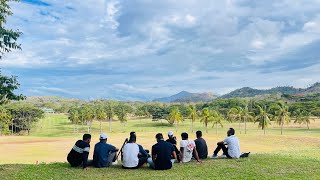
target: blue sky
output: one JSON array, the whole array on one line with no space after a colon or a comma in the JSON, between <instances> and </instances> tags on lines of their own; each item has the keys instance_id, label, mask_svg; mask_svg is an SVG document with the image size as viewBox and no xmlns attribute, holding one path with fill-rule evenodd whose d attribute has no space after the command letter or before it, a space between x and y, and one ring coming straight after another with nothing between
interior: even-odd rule
<instances>
[{"instance_id":1,"label":"blue sky","mask_svg":"<svg viewBox=\"0 0 320 180\"><path fill-rule=\"evenodd\" d=\"M8 19L7 27L21 30L24 34L19 41L22 45L23 50L6 54L0 62L0 67L5 75L17 75L21 84L20 92L28 96L53 95L86 99L105 98L124 100L146 100L174 94L183 90L194 92L212 92L218 94L223 94L245 86L262 89L286 85L298 87L305 87L320 80L320 0L303 1L297 0L271 0L267 1L231 0L185 0L181 1L169 0L154 1L150 0L66 0L22 0L21 2L11 4L14 15Z\"/></svg>"}]
</instances>

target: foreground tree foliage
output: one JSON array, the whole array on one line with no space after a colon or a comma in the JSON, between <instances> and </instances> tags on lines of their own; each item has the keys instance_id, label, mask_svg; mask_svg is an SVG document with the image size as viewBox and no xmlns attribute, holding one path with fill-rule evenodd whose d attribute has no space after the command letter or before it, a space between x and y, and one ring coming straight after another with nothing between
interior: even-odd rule
<instances>
[{"instance_id":1,"label":"foreground tree foliage","mask_svg":"<svg viewBox=\"0 0 320 180\"><path fill-rule=\"evenodd\" d=\"M7 77L9 76L3 76L0 71L0 106L1 104L5 104L7 103L11 100L16 100L16 101L25 99L25 96L21 95L23 94L16 95L14 92L15 90L19 88L20 85L17 80L15 76Z\"/></svg>"},{"instance_id":2,"label":"foreground tree foliage","mask_svg":"<svg viewBox=\"0 0 320 180\"><path fill-rule=\"evenodd\" d=\"M13 14L10 9L9 2L17 2L20 0L1 0L0 3L0 61L2 58L3 54L9 52L13 49L21 49L21 45L16 43L17 39L19 38L22 33L21 32L17 30L7 29L4 27L7 21L7 17L12 15ZM17 80L15 76L8 77L1 74L1 70L0 73L0 105L7 103L11 100L21 100L25 98L22 94L18 95L14 94L14 90L18 89L20 85Z\"/></svg>"},{"instance_id":3,"label":"foreground tree foliage","mask_svg":"<svg viewBox=\"0 0 320 180\"><path fill-rule=\"evenodd\" d=\"M22 34L23 33L18 30L7 29L3 26L5 25L7 21L7 17L12 15L13 14L10 9L9 2L17 2L20 0L1 0L0 3L0 59L2 58L3 54L9 52L13 49L21 49L21 45L16 43L17 40Z\"/></svg>"}]
</instances>

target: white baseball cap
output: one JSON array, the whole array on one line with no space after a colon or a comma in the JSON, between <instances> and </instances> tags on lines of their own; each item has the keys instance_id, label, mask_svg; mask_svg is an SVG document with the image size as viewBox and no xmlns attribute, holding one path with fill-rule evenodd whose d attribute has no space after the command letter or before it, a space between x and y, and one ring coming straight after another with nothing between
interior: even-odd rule
<instances>
[{"instance_id":1,"label":"white baseball cap","mask_svg":"<svg viewBox=\"0 0 320 180\"><path fill-rule=\"evenodd\" d=\"M172 131L168 131L168 135L171 136L173 135L173 132Z\"/></svg>"},{"instance_id":2,"label":"white baseball cap","mask_svg":"<svg viewBox=\"0 0 320 180\"><path fill-rule=\"evenodd\" d=\"M100 136L100 140L104 140L107 139L107 135L104 133L103 132Z\"/></svg>"}]
</instances>

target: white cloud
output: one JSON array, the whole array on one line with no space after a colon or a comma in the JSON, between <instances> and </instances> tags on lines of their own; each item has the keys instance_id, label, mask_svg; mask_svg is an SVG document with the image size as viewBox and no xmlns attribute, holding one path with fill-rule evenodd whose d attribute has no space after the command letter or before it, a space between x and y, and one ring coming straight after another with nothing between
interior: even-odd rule
<instances>
[{"instance_id":1,"label":"white cloud","mask_svg":"<svg viewBox=\"0 0 320 180\"><path fill-rule=\"evenodd\" d=\"M314 33L320 33L320 20L318 21L309 21L304 24L303 29L304 31Z\"/></svg>"},{"instance_id":2,"label":"white cloud","mask_svg":"<svg viewBox=\"0 0 320 180\"><path fill-rule=\"evenodd\" d=\"M284 78L276 79L275 75L265 78L261 71L287 66L288 56L320 40L319 31L319 20L320 4L319 0L301 1L282 0L258 1L239 0L235 1L205 0L200 2L195 0L173 1L168 0L156 1L89 0L85 1L76 0L64 1L50 0L51 6L39 6L28 4L22 2L12 5L13 16L8 21L7 27L23 30L24 34L20 39L23 50L7 54L0 62L1 68L8 68L8 71L17 72L21 70L36 69L56 73L55 69L62 69L66 71L64 75L56 74L49 74L47 78L52 79L44 86L77 91L68 85L66 79L70 80L75 87L79 86L79 96L113 94L118 97L134 96L135 92L141 98L173 93L181 90L225 92L236 87L249 86L265 87L264 83L268 86L295 83L294 79L301 79L295 84L299 85L316 81L315 73L308 74L304 71L296 71L297 75L280 74ZM42 87L30 81L38 77L31 73L21 75L29 77L22 80L32 87ZM297 69L304 69L304 61L294 63ZM92 82L108 82L109 88ZM312 60L319 61L316 57L308 57L310 66ZM82 69L76 75L72 74L78 69ZM115 94L117 90L121 90L122 94ZM63 93L63 91L56 89L56 93ZM52 76L58 76L53 82ZM104 87L109 91L104 93ZM244 80L237 80L240 76Z\"/></svg>"}]
</instances>

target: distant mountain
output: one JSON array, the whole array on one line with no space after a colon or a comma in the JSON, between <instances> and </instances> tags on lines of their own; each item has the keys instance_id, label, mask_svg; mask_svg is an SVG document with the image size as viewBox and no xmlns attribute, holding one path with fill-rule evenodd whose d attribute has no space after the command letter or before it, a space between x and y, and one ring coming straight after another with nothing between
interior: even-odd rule
<instances>
[{"instance_id":1,"label":"distant mountain","mask_svg":"<svg viewBox=\"0 0 320 180\"><path fill-rule=\"evenodd\" d=\"M217 98L219 96L212 94L214 93L206 92L204 93L192 93L192 95L190 96L183 97L175 100L174 102L207 102L212 101L212 100Z\"/></svg>"},{"instance_id":2,"label":"distant mountain","mask_svg":"<svg viewBox=\"0 0 320 180\"><path fill-rule=\"evenodd\" d=\"M173 102L178 99L190 96L193 94L191 93L186 91L183 91L179 92L179 93L168 97L158 98L153 100L153 101L164 102Z\"/></svg>"},{"instance_id":3,"label":"distant mountain","mask_svg":"<svg viewBox=\"0 0 320 180\"><path fill-rule=\"evenodd\" d=\"M248 97L253 97L262 95L275 94L287 94L291 95L298 94L303 94L303 95L315 93L320 93L320 83L315 83L315 84L305 89L301 88L296 88L288 86L278 87L265 90L254 89L249 87L240 88L222 96L219 98L223 98Z\"/></svg>"},{"instance_id":4,"label":"distant mountain","mask_svg":"<svg viewBox=\"0 0 320 180\"><path fill-rule=\"evenodd\" d=\"M320 82L318 82L309 87L304 90L303 94L311 94L320 93Z\"/></svg>"},{"instance_id":5,"label":"distant mountain","mask_svg":"<svg viewBox=\"0 0 320 180\"><path fill-rule=\"evenodd\" d=\"M162 98L155 99L152 101L165 102L207 102L217 98L219 96L212 94L214 93L192 93L185 91L183 91L179 93L171 96Z\"/></svg>"}]
</instances>

